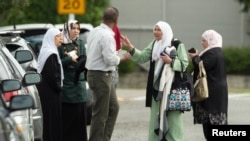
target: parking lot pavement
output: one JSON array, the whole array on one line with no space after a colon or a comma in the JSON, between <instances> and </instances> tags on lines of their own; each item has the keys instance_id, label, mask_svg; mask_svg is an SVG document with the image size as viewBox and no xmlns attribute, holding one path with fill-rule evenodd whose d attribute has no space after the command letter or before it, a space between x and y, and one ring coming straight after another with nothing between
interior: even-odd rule
<instances>
[{"instance_id":1,"label":"parking lot pavement","mask_svg":"<svg viewBox=\"0 0 250 141\"><path fill-rule=\"evenodd\" d=\"M132 140L137 141L147 141L149 119L150 109L145 107L145 94L146 90L144 89L117 89L117 93L120 103L121 110L120 111L115 129L112 139L112 141L128 141ZM185 112L183 116L184 130L185 141L203 141L204 139L201 125L197 124L198 125L194 125L192 119L192 111L188 112Z\"/></svg>"},{"instance_id":2,"label":"parking lot pavement","mask_svg":"<svg viewBox=\"0 0 250 141\"><path fill-rule=\"evenodd\" d=\"M120 105L120 110L113 134L111 140L112 141L147 141L148 130L149 118L150 108L145 108L145 89L117 89L117 93ZM250 94L229 94L229 106L228 116L229 124L250 124L250 111L248 108L250 105L249 100L250 102ZM184 113L183 117L184 123L184 131L185 141L203 141L205 140L203 136L202 127L199 123L195 125L193 123L192 111Z\"/></svg>"},{"instance_id":3,"label":"parking lot pavement","mask_svg":"<svg viewBox=\"0 0 250 141\"><path fill-rule=\"evenodd\" d=\"M119 88L121 89L117 89L117 93L119 100L145 100L145 97L146 89L123 89ZM250 93L229 93L229 99L232 98L236 99L247 98L247 99L250 98Z\"/></svg>"}]
</instances>

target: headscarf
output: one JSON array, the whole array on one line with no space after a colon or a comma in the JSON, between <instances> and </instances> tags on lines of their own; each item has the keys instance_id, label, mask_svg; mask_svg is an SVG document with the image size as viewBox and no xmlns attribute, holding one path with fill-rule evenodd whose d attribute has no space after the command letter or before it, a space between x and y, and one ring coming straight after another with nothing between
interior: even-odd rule
<instances>
[{"instance_id":1,"label":"headscarf","mask_svg":"<svg viewBox=\"0 0 250 141\"><path fill-rule=\"evenodd\" d=\"M171 46L171 41L173 37L173 32L170 25L166 22L162 21L160 21L156 23L153 29L154 31L156 24L161 29L162 33L162 39L158 41L155 41L153 49L152 58L152 59L156 61L159 60L160 56L160 54L164 49L165 47L170 46Z\"/></svg>"},{"instance_id":2,"label":"headscarf","mask_svg":"<svg viewBox=\"0 0 250 141\"><path fill-rule=\"evenodd\" d=\"M60 34L61 32L56 28L52 28L48 29L43 39L42 45L38 58L38 73L41 73L48 57L53 54L56 54L58 59L58 63L60 64L61 74L61 84L64 77L63 72L63 70L61 62L58 51L58 49L55 43L55 36Z\"/></svg>"},{"instance_id":3,"label":"headscarf","mask_svg":"<svg viewBox=\"0 0 250 141\"><path fill-rule=\"evenodd\" d=\"M76 38L72 39L70 39L70 31L72 30L72 26L75 24L78 24L80 26L79 22L76 20L69 20L69 21L64 23L63 32L62 30L63 34L63 43L65 44L72 43L72 41L77 39L78 37L79 39L79 34Z\"/></svg>"},{"instance_id":4,"label":"headscarf","mask_svg":"<svg viewBox=\"0 0 250 141\"><path fill-rule=\"evenodd\" d=\"M199 55L201 56L203 54L207 51L213 48L220 47L218 48L222 48L222 37L219 33L214 30L210 29L212 30L207 30L202 34L202 38L203 38L207 41L208 45L207 49L206 47L203 51L201 51Z\"/></svg>"}]
</instances>

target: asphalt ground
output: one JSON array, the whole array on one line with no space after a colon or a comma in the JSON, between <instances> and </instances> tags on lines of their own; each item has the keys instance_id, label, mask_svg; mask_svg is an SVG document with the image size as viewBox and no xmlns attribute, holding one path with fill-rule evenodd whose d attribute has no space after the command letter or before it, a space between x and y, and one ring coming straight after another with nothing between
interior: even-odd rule
<instances>
[{"instance_id":1,"label":"asphalt ground","mask_svg":"<svg viewBox=\"0 0 250 141\"><path fill-rule=\"evenodd\" d=\"M150 108L145 108L145 89L117 89L117 93L120 105L120 110L111 141L147 141L148 131L149 118ZM229 106L228 117L229 125L250 125L250 109L249 111L250 103L250 94L246 94L230 93L229 96ZM193 124L192 110L189 112L185 112L183 116L184 128L184 133L185 141L203 141L205 140L203 136L202 127L200 124Z\"/></svg>"}]
</instances>

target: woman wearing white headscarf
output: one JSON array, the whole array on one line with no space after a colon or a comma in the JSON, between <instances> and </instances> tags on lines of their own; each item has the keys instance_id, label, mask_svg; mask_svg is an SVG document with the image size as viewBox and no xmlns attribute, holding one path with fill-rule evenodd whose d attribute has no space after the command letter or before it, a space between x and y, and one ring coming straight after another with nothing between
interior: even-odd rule
<instances>
[{"instance_id":1,"label":"woman wearing white headscarf","mask_svg":"<svg viewBox=\"0 0 250 141\"><path fill-rule=\"evenodd\" d=\"M61 128L62 130L61 121L61 89L64 76L63 75L63 71L62 66L58 52L58 48L61 44L62 39L61 41L62 36L60 31L59 30L55 28L50 28L46 33L43 40L41 50L38 57L38 72L41 73L42 77L42 81L39 85L38 83L37 86L39 93L42 107L43 115L43 140L50 141L62 141L62 137Z\"/></svg>"},{"instance_id":2,"label":"woman wearing white headscarf","mask_svg":"<svg viewBox=\"0 0 250 141\"><path fill-rule=\"evenodd\" d=\"M206 30L202 35L202 43L203 49L199 54L197 50L195 53L189 53L190 57L192 58L192 62L194 67L194 83L198 75L199 70L198 63L202 60L206 71L207 77L209 96L209 98L201 102L197 102L193 103L193 108L194 124L203 124L203 130L205 138L207 139L208 133L208 125L224 125L228 122L227 118L228 114L228 90L226 74L226 64L223 53L222 48L222 37L219 33L214 30Z\"/></svg>"},{"instance_id":3,"label":"woman wearing white headscarf","mask_svg":"<svg viewBox=\"0 0 250 141\"><path fill-rule=\"evenodd\" d=\"M86 53L85 44L83 40L79 39L80 29L80 23L76 20L70 20L65 22L63 30L63 36L64 36L62 45L59 49L59 53L63 67L64 71L64 75L65 77L63 82L62 93L62 104L63 136L63 141L67 141L71 140L78 141L87 141L87 131L86 103L88 99L87 95L86 84L86 79L83 71L85 67Z\"/></svg>"},{"instance_id":4,"label":"woman wearing white headscarf","mask_svg":"<svg viewBox=\"0 0 250 141\"><path fill-rule=\"evenodd\" d=\"M175 72L182 70L181 65L181 61L185 70L188 64L188 59L186 51L184 44L177 40L173 38L173 33L171 28L169 24L163 21L158 21L153 29L154 36L155 38L145 49L141 51L137 49L132 45L127 37L122 37L123 44L128 47L133 61L139 63L144 63L150 60L150 68L148 78L147 88L146 95L146 107L151 107L150 122L148 141L184 141L183 133L183 129L182 112L178 111L167 111L166 106L167 95L170 91L171 86L174 78ZM172 51L176 51L177 54L178 55L172 58L167 55L160 55L164 51L169 54ZM164 84L160 83L159 87L155 88L155 83L157 79L161 79L161 82L164 82ZM165 62L165 73L161 75L161 68ZM156 88L158 92L155 91Z\"/></svg>"}]
</instances>

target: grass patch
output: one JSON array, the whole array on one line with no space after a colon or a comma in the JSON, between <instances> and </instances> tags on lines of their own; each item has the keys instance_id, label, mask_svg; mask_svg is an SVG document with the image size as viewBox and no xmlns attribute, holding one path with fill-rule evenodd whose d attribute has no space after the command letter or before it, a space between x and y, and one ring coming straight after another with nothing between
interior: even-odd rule
<instances>
[{"instance_id":1,"label":"grass patch","mask_svg":"<svg viewBox=\"0 0 250 141\"><path fill-rule=\"evenodd\" d=\"M229 89L229 93L249 93L250 95L250 89Z\"/></svg>"}]
</instances>

